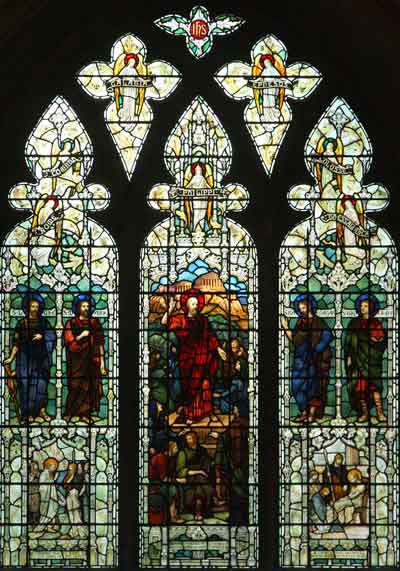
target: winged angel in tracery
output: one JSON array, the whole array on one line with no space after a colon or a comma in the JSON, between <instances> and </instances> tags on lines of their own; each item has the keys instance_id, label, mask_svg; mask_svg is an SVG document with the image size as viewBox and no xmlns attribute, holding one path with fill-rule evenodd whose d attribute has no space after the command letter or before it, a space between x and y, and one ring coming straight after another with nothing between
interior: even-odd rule
<instances>
[{"instance_id":1,"label":"winged angel in tracery","mask_svg":"<svg viewBox=\"0 0 400 571\"><path fill-rule=\"evenodd\" d=\"M228 95L237 100L251 99L244 112L245 122L267 173L271 175L277 154L292 120L292 111L286 99L302 100L309 96L321 81L321 76L317 69L308 63L298 62L287 66L287 50L283 43L273 35L267 35L256 43L251 50L251 64L237 61L224 65L215 75L216 80Z\"/></svg>"},{"instance_id":2,"label":"winged angel in tracery","mask_svg":"<svg viewBox=\"0 0 400 571\"><path fill-rule=\"evenodd\" d=\"M257 457L253 446L257 421L256 347L257 309L256 254L252 239L241 226L227 218L226 213L242 211L248 203L248 192L240 184L223 184L231 163L231 145L217 117L201 97L197 97L186 110L169 137L165 149L165 161L175 183L155 185L149 193L150 206L170 213L168 218L156 226L148 236L141 254L143 309L141 320L141 460L142 561L164 566L183 562L182 545L197 567L204 566L204 561L224 567L241 560L251 567L256 563L256 501ZM208 548L199 552L196 538L207 542ZM156 485L162 473L166 487ZM161 545L157 537L156 529L162 529ZM169 522L169 535L164 534ZM168 559L163 553L168 549Z\"/></svg>"},{"instance_id":3,"label":"winged angel in tracery","mask_svg":"<svg viewBox=\"0 0 400 571\"><path fill-rule=\"evenodd\" d=\"M3 480L0 492L3 509L1 533L1 565L5 567L56 565L98 567L116 564L117 540L115 522L117 518L116 492L118 373L117 366L118 296L118 257L114 242L107 230L88 216L88 212L107 208L110 192L100 184L85 184L93 162L93 148L85 129L67 102L61 97L56 97L41 117L28 139L25 150L26 162L36 182L16 184L9 193L9 201L14 208L28 211L31 215L15 226L7 236L1 250L1 287L0 298L2 322L1 347L6 384L0 402L2 432L0 457Z\"/></svg>"},{"instance_id":4,"label":"winged angel in tracery","mask_svg":"<svg viewBox=\"0 0 400 571\"><path fill-rule=\"evenodd\" d=\"M153 112L148 102L149 99L162 100L166 98L174 91L181 79L179 72L170 64L162 60L147 63L147 48L140 39L132 34L128 34L116 40L111 51L111 63L96 61L84 67L78 74L77 79L87 93L97 99L112 99L104 113L106 124L119 153L129 180L136 166L137 161L153 120Z\"/></svg>"},{"instance_id":5,"label":"winged angel in tracery","mask_svg":"<svg viewBox=\"0 0 400 571\"><path fill-rule=\"evenodd\" d=\"M396 554L398 509L395 503L398 492L394 477L398 469L398 380L398 270L395 246L388 232L370 220L369 213L384 209L388 203L388 190L378 183L364 184L372 159L372 146L365 130L348 104L341 98L336 98L324 113L311 133L305 145L305 163L315 181L313 185L297 185L289 191L289 204L296 210L310 212L310 216L291 230L284 240L280 254L280 305L281 319L280 354L280 427L282 440L281 459L281 562L286 566L319 566L328 560L335 566L391 566L399 559Z\"/></svg>"}]
</instances>

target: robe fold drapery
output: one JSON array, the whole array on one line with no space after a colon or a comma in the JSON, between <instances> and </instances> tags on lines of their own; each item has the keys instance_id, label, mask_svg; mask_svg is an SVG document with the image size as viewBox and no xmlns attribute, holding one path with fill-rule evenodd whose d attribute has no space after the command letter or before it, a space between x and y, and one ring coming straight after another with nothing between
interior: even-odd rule
<instances>
[{"instance_id":1,"label":"robe fold drapery","mask_svg":"<svg viewBox=\"0 0 400 571\"><path fill-rule=\"evenodd\" d=\"M382 377L382 373L383 355L387 346L387 337L380 321L376 318L364 319L359 317L351 320L347 329L346 333L344 350L345 354L346 370L348 382L348 392L352 408L361 414L361 401L371 402L373 392L377 391L381 393L383 388ZM351 365L347 364L349 356L351 359Z\"/></svg>"},{"instance_id":2,"label":"robe fold drapery","mask_svg":"<svg viewBox=\"0 0 400 571\"><path fill-rule=\"evenodd\" d=\"M83 319L76 317L68 321L64 330L64 342L67 354L67 373L68 395L65 410L65 415L83 417L99 411L100 403L103 393L100 368L101 356L100 350L104 343L104 336L102 328L98 320L93 317ZM89 330L91 335L78 341L77 337L85 330Z\"/></svg>"},{"instance_id":3,"label":"robe fold drapery","mask_svg":"<svg viewBox=\"0 0 400 571\"><path fill-rule=\"evenodd\" d=\"M331 358L331 352L329 345L333 338L332 334L326 323L316 315L310 318L299 318L293 331L294 357L292 376L292 392L295 398L298 408L302 412L310 406L316 406L318 417L322 417L326 399L326 387L328 380Z\"/></svg>"},{"instance_id":4,"label":"robe fold drapery","mask_svg":"<svg viewBox=\"0 0 400 571\"><path fill-rule=\"evenodd\" d=\"M184 414L188 419L197 420L211 414L213 409L212 400L212 386L218 367L218 356L217 349L219 344L217 338L210 329L208 319L203 315L199 314L193 317L181 314L170 316L168 324L169 330L174 331L179 341L178 356L178 361L181 377L181 381L184 398Z\"/></svg>"},{"instance_id":5,"label":"robe fold drapery","mask_svg":"<svg viewBox=\"0 0 400 571\"><path fill-rule=\"evenodd\" d=\"M40 515L39 524L34 527L31 537L38 537L47 532L53 532L57 531L59 523L58 519L58 515L60 507L64 501L60 494L58 493L54 479L54 474L50 473L47 469L44 469L40 476L39 481L40 503Z\"/></svg>"},{"instance_id":6,"label":"robe fold drapery","mask_svg":"<svg viewBox=\"0 0 400 571\"><path fill-rule=\"evenodd\" d=\"M34 318L25 317L19 321L14 333L13 343L18 349L16 357L16 378L21 414L23 418L30 416L37 417L42 409L46 407L48 399L48 385L50 378L52 359L56 336L47 319L42 317ZM42 336L41 340L34 341L33 337L38 333Z\"/></svg>"}]
</instances>

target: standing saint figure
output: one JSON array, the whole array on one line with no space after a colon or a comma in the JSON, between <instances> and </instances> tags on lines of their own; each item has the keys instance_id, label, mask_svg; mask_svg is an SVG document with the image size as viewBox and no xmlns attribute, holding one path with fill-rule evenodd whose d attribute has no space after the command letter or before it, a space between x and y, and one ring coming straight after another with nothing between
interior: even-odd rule
<instances>
[{"instance_id":1,"label":"standing saint figure","mask_svg":"<svg viewBox=\"0 0 400 571\"><path fill-rule=\"evenodd\" d=\"M51 369L53 352L56 338L54 330L47 319L42 316L45 305L43 297L37 293L28 293L23 300L23 309L25 317L18 321L14 334L12 349L10 355L3 363L7 369L16 358L15 376L18 390L19 405L21 412L21 419L26 421L29 417L30 421L39 416L48 422L52 418L46 414L46 409L48 398L48 387Z\"/></svg>"},{"instance_id":2,"label":"standing saint figure","mask_svg":"<svg viewBox=\"0 0 400 571\"><path fill-rule=\"evenodd\" d=\"M168 310L160 322L176 334L179 342L178 353L178 358L183 394L183 413L187 423L199 420L207 416L213 417L212 388L219 364L218 355L226 360L226 353L219 345L218 339L212 331L207 316L200 314L206 302L203 294L193 288L180 295L180 304L184 313L174 313L176 302L175 298L171 298Z\"/></svg>"},{"instance_id":3,"label":"standing saint figure","mask_svg":"<svg viewBox=\"0 0 400 571\"><path fill-rule=\"evenodd\" d=\"M287 318L282 317L281 321L285 334L294 346L291 389L300 413L294 420L298 422L313 421L317 418L323 418L326 400L327 386L329 382L329 372L331 360L331 351L329 345L333 338L332 333L325 321L316 315L317 303L314 297L309 294L299 294L294 301L294 307L298 317L295 327L291 331Z\"/></svg>"},{"instance_id":4,"label":"standing saint figure","mask_svg":"<svg viewBox=\"0 0 400 571\"><path fill-rule=\"evenodd\" d=\"M93 298L85 294L80 294L73 300L72 309L75 316L66 323L63 334L67 357L67 373L68 393L64 417L67 421L72 417L76 416L90 423L90 415L94 412L98 412L100 407L100 401L103 395L101 377L106 375L104 352L104 335L102 327L98 319L91 316L96 306Z\"/></svg>"},{"instance_id":5,"label":"standing saint figure","mask_svg":"<svg viewBox=\"0 0 400 571\"><path fill-rule=\"evenodd\" d=\"M50 457L43 462L43 470L40 475L39 481L40 503L40 516L38 525L36 525L30 535L30 539L38 538L47 533L55 533L59 531L59 520L58 515L60 506L65 506L65 500L62 495L57 489L55 481L59 463L56 458Z\"/></svg>"},{"instance_id":6,"label":"standing saint figure","mask_svg":"<svg viewBox=\"0 0 400 571\"><path fill-rule=\"evenodd\" d=\"M351 320L346 330L344 348L349 397L352 408L358 412L358 422L365 422L369 420L371 407L375 404L377 418L379 422L386 422L386 417L383 410L382 395L383 386L382 379L383 356L387 346L387 334L382 325L381 321L375 317L380 307L378 299L373 295L367 293L359 295L354 305L359 316Z\"/></svg>"}]
</instances>

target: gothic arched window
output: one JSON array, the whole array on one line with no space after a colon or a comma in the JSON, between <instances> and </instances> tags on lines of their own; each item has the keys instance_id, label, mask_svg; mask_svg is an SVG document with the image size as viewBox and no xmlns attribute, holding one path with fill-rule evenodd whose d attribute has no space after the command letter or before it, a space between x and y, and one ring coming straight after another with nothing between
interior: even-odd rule
<instances>
[{"instance_id":1,"label":"gothic arched window","mask_svg":"<svg viewBox=\"0 0 400 571\"><path fill-rule=\"evenodd\" d=\"M4 356L4 392L0 404L0 413L2 429L0 463L2 478L0 489L4 532L1 539L2 566L31 567L49 565L100 567L116 562L117 502L118 306L118 256L114 241L106 229L89 217L88 212L106 209L109 199L108 189L98 183L85 183L94 159L92 144L82 124L65 99L57 96L41 117L28 139L25 150L25 160L35 182L17 184L10 190L9 201L14 208L32 213L29 217L16 225L6 237L1 250L1 289L0 293L2 324L1 351Z\"/></svg>"},{"instance_id":2,"label":"gothic arched window","mask_svg":"<svg viewBox=\"0 0 400 571\"><path fill-rule=\"evenodd\" d=\"M141 565L162 567L181 566L188 557L193 560L192 566L201 567L203 558L222 568L240 565L255 567L257 560L257 529L258 465L255 444L257 437L257 258L254 243L243 227L226 216L231 212L239 212L248 206L248 191L238 183L224 183L232 161L231 143L219 120L204 99L196 97L183 114L167 140L164 158L174 182L155 185L149 193L149 206L171 214L150 232L141 251L141 323L140 448L139 452L140 482Z\"/></svg>"},{"instance_id":3,"label":"gothic arched window","mask_svg":"<svg viewBox=\"0 0 400 571\"><path fill-rule=\"evenodd\" d=\"M285 238L280 251L280 308L281 320L280 347L280 520L281 530L280 561L282 566L320 567L328 560L338 567L349 566L357 562L360 566L383 567L394 565L397 559L398 526L396 520L398 457L398 266L395 246L388 232L373 221L368 214L384 209L388 203L388 191L380 184L364 182L372 161L372 146L365 129L344 99L336 97L311 132L305 146L305 163L315 182L292 187L288 196L290 205L296 210L310 212L309 218L294 227Z\"/></svg>"}]
</instances>

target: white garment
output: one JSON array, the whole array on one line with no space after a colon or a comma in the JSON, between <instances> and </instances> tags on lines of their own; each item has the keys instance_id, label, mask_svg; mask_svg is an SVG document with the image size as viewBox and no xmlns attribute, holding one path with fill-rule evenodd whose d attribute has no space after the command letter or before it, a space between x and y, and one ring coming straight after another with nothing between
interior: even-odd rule
<instances>
[{"instance_id":1,"label":"white garment","mask_svg":"<svg viewBox=\"0 0 400 571\"><path fill-rule=\"evenodd\" d=\"M63 499L57 491L56 485L54 481L55 474L45 469L41 474L39 480L40 506L40 515L39 524L34 529L32 533L41 535L47 531L55 531L53 530L49 529L57 523L57 517L60 505L63 503Z\"/></svg>"},{"instance_id":2,"label":"white garment","mask_svg":"<svg viewBox=\"0 0 400 571\"><path fill-rule=\"evenodd\" d=\"M68 534L72 537L81 538L87 537L87 529L85 525L82 520L80 498L79 493L77 489L73 488L68 492L66 500L66 505L68 513L69 520L71 524L71 528Z\"/></svg>"},{"instance_id":3,"label":"white garment","mask_svg":"<svg viewBox=\"0 0 400 571\"><path fill-rule=\"evenodd\" d=\"M192 212L193 232L199 223L206 218L208 203L208 197L194 197L192 200ZM206 180L203 174L195 174L187 186L187 188L202 189L210 187Z\"/></svg>"},{"instance_id":4,"label":"white garment","mask_svg":"<svg viewBox=\"0 0 400 571\"><path fill-rule=\"evenodd\" d=\"M122 86L124 87L120 87L120 92L123 99L122 105L118 112L118 115L121 121L124 122L123 128L128 131L131 131L135 128L138 118L136 114L136 105L138 90L136 87ZM123 78L124 76L131 78L138 75L136 70L133 66L127 65L120 72L119 76Z\"/></svg>"},{"instance_id":5,"label":"white garment","mask_svg":"<svg viewBox=\"0 0 400 571\"><path fill-rule=\"evenodd\" d=\"M275 129L276 125L274 123L281 121L281 112L278 104L277 103L277 99L279 95L279 88L273 87L268 87L263 90L262 120L267 123L264 127L267 131L271 131ZM265 60L264 64L265 66L260 77L264 77L268 80L274 80L274 78L282 78L279 72L269 60Z\"/></svg>"}]
</instances>

